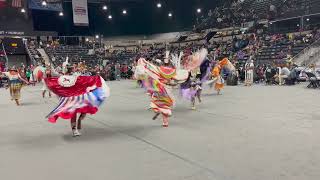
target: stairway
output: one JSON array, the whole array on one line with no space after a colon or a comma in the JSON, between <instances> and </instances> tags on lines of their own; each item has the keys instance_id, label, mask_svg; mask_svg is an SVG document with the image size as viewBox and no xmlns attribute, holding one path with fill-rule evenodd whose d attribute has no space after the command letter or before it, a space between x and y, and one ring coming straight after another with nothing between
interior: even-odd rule
<instances>
[{"instance_id":1,"label":"stairway","mask_svg":"<svg viewBox=\"0 0 320 180\"><path fill-rule=\"evenodd\" d=\"M51 64L50 58L49 57L43 48L40 48L36 50L40 53L40 54L46 64Z\"/></svg>"},{"instance_id":2,"label":"stairway","mask_svg":"<svg viewBox=\"0 0 320 180\"><path fill-rule=\"evenodd\" d=\"M320 39L318 39L312 44L306 48L293 58L293 62L298 65L301 66L307 66L313 64L320 65L320 59L319 61L320 55Z\"/></svg>"}]
</instances>

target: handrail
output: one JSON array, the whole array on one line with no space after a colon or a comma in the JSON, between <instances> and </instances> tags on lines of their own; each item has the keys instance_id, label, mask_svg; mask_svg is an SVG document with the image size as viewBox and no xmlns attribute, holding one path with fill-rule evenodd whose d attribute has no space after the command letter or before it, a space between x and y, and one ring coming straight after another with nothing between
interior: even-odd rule
<instances>
[{"instance_id":1,"label":"handrail","mask_svg":"<svg viewBox=\"0 0 320 180\"><path fill-rule=\"evenodd\" d=\"M5 71L8 71L9 67L9 62L7 54L3 43L2 42L2 46L5 57L6 61L5 67Z\"/></svg>"},{"instance_id":2,"label":"handrail","mask_svg":"<svg viewBox=\"0 0 320 180\"><path fill-rule=\"evenodd\" d=\"M31 53L27 44L27 42L23 43L25 44L25 47L29 57L31 60L33 65L36 65L36 62L34 58Z\"/></svg>"}]
</instances>

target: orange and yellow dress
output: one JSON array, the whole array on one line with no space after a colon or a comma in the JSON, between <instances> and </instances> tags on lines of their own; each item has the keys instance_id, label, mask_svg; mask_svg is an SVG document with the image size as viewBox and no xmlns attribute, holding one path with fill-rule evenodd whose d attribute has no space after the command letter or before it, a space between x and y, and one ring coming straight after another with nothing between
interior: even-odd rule
<instances>
[{"instance_id":1,"label":"orange and yellow dress","mask_svg":"<svg viewBox=\"0 0 320 180\"><path fill-rule=\"evenodd\" d=\"M221 69L230 63L231 62L227 59L229 58L225 58L218 62L218 63L213 69L211 73L214 81L214 84L215 90L220 91L224 86L224 80L221 76Z\"/></svg>"},{"instance_id":2,"label":"orange and yellow dress","mask_svg":"<svg viewBox=\"0 0 320 180\"><path fill-rule=\"evenodd\" d=\"M214 86L215 90L220 91L222 88L223 90L224 84L223 79L220 74L221 73L221 69L220 65L216 65L213 69L212 71L212 75L214 82Z\"/></svg>"}]
</instances>

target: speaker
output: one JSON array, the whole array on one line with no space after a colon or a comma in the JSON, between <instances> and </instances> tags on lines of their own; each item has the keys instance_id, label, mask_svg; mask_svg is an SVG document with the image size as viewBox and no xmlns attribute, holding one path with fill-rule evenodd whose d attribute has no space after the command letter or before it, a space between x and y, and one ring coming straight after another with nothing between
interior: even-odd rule
<instances>
[{"instance_id":1,"label":"speaker","mask_svg":"<svg viewBox=\"0 0 320 180\"><path fill-rule=\"evenodd\" d=\"M81 38L81 44L85 44L85 37L83 35Z\"/></svg>"},{"instance_id":2,"label":"speaker","mask_svg":"<svg viewBox=\"0 0 320 180\"><path fill-rule=\"evenodd\" d=\"M39 45L41 38L40 40L40 36L37 36L37 42Z\"/></svg>"},{"instance_id":3,"label":"speaker","mask_svg":"<svg viewBox=\"0 0 320 180\"><path fill-rule=\"evenodd\" d=\"M181 35L177 41L177 42L181 42L186 40L188 37L187 35Z\"/></svg>"},{"instance_id":4,"label":"speaker","mask_svg":"<svg viewBox=\"0 0 320 180\"><path fill-rule=\"evenodd\" d=\"M217 35L217 32L215 31L211 31L205 36L207 43L213 38L216 33Z\"/></svg>"},{"instance_id":5,"label":"speaker","mask_svg":"<svg viewBox=\"0 0 320 180\"><path fill-rule=\"evenodd\" d=\"M228 86L237 86L238 84L238 77L234 74L229 74L227 78L226 83Z\"/></svg>"}]
</instances>

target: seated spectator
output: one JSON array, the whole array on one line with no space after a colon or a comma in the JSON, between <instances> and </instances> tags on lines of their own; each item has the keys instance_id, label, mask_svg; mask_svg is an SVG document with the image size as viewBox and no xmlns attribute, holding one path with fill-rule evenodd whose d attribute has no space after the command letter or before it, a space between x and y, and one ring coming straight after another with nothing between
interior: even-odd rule
<instances>
[{"instance_id":1,"label":"seated spectator","mask_svg":"<svg viewBox=\"0 0 320 180\"><path fill-rule=\"evenodd\" d=\"M284 83L284 80L289 77L290 73L290 70L285 66L286 67L282 67L280 72L279 79L279 85L284 85L285 81Z\"/></svg>"}]
</instances>

